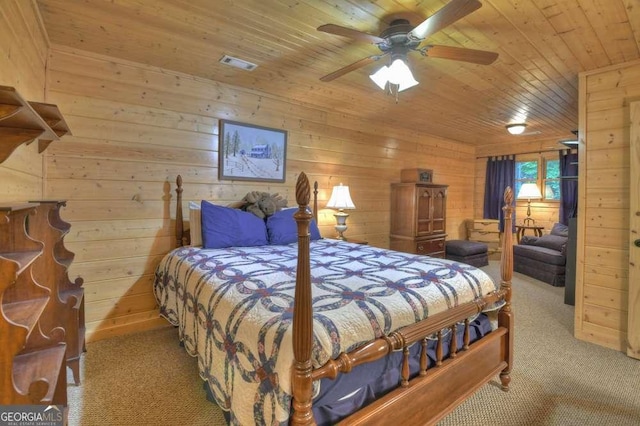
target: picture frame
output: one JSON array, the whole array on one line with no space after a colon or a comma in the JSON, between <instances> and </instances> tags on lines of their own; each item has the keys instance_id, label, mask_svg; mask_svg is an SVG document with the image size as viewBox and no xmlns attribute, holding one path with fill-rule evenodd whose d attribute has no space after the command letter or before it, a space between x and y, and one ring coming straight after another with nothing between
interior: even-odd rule
<instances>
[{"instance_id":1,"label":"picture frame","mask_svg":"<svg viewBox=\"0 0 640 426\"><path fill-rule=\"evenodd\" d=\"M219 180L239 180L284 183L286 176L286 163L287 131L228 120L219 120L219 150L218 154Z\"/></svg>"}]
</instances>

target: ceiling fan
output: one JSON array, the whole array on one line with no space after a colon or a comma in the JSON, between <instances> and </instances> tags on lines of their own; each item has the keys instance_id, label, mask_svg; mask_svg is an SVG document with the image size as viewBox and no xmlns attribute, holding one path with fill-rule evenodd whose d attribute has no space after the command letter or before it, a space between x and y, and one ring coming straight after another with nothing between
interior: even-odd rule
<instances>
[{"instance_id":1,"label":"ceiling fan","mask_svg":"<svg viewBox=\"0 0 640 426\"><path fill-rule=\"evenodd\" d=\"M321 81L328 82L389 55L392 63L397 59L406 61L407 54L414 51L428 57L447 59L486 65L493 63L498 57L497 53L479 50L448 46L426 44L422 45L423 41L431 35L461 19L481 7L483 5L477 0L453 0L414 28L407 19L396 19L378 36L333 24L326 24L316 28L320 31L342 36L377 45L381 53L366 57L320 78Z\"/></svg>"}]
</instances>

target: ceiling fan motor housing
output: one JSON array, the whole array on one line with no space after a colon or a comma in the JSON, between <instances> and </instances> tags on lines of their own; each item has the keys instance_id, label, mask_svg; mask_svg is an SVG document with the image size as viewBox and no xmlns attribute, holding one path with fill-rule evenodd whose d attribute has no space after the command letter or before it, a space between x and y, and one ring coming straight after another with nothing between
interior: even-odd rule
<instances>
[{"instance_id":1,"label":"ceiling fan motor housing","mask_svg":"<svg viewBox=\"0 0 640 426\"><path fill-rule=\"evenodd\" d=\"M407 35L414 27L405 19L396 19L391 22L390 26L379 35L386 41L377 45L382 52L392 51L394 54L400 47L405 54L407 50L413 50L417 48L421 42L421 40L412 40Z\"/></svg>"}]
</instances>

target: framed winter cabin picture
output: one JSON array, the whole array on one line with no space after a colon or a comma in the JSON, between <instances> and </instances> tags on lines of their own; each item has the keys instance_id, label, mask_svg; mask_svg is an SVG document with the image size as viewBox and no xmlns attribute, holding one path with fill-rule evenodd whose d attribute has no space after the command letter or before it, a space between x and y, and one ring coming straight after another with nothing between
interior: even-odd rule
<instances>
[{"instance_id":1,"label":"framed winter cabin picture","mask_svg":"<svg viewBox=\"0 0 640 426\"><path fill-rule=\"evenodd\" d=\"M287 131L225 120L220 120L219 143L219 180L245 180L271 182L285 182Z\"/></svg>"}]
</instances>

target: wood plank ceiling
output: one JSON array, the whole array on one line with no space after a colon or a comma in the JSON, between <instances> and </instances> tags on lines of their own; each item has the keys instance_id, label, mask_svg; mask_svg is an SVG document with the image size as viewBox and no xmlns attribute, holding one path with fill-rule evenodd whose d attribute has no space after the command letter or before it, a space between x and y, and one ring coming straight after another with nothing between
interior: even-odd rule
<instances>
[{"instance_id":1,"label":"wood plank ceiling","mask_svg":"<svg viewBox=\"0 0 640 426\"><path fill-rule=\"evenodd\" d=\"M478 145L514 141L504 128L507 123L525 118L529 126L523 140L570 137L578 122L578 73L640 58L640 0L482 0L482 8L428 38L429 43L499 52L499 59L491 65L478 65L411 54L410 65L419 85L400 93L398 99L380 90L367 76L382 65L374 63L329 82L321 82L319 78L355 61L380 52L376 46L316 30L319 25L331 23L378 35L394 17L405 17L415 26L449 2L441 0L144 0L37 0L51 42L62 45L156 66L329 108L373 120ZM257 64L258 68L250 73L223 65L217 62L225 53Z\"/></svg>"}]
</instances>

